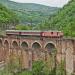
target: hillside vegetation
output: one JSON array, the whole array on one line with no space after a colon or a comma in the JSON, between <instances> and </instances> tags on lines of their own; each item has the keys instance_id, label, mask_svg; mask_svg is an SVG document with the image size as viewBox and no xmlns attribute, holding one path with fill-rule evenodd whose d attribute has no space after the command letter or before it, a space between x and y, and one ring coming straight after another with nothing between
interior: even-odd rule
<instances>
[{"instance_id":1,"label":"hillside vegetation","mask_svg":"<svg viewBox=\"0 0 75 75\"><path fill-rule=\"evenodd\" d=\"M0 5L0 29L4 30L10 28L8 27L14 26L19 23L19 21L17 15L15 13L8 9L4 6L1 4Z\"/></svg>"},{"instance_id":2,"label":"hillside vegetation","mask_svg":"<svg viewBox=\"0 0 75 75\"><path fill-rule=\"evenodd\" d=\"M46 6L38 4L28 3L17 3L12 1L6 0L0 0L0 3L2 3L8 7L9 8L16 12L16 13L20 19L20 23L23 24L31 24L36 25L36 24L41 22L49 17L50 17L56 13L57 12L59 8Z\"/></svg>"},{"instance_id":3,"label":"hillside vegetation","mask_svg":"<svg viewBox=\"0 0 75 75\"><path fill-rule=\"evenodd\" d=\"M57 14L43 23L42 24L37 26L36 29L50 30L59 30L63 31L66 36L75 36L75 0L71 0L71 1L60 10L59 10Z\"/></svg>"},{"instance_id":4,"label":"hillside vegetation","mask_svg":"<svg viewBox=\"0 0 75 75\"><path fill-rule=\"evenodd\" d=\"M75 22L75 0L74 0L68 1L70 2L66 5L56 13L55 14L53 13L57 11L54 9L58 9L56 8L52 8L52 10L49 6L50 10L49 9L46 9L47 7L48 8L47 6L46 8L43 6L44 10L42 9L41 11L41 5L38 5L38 3L36 7L34 6L37 4L32 4L28 5L29 4L25 5L27 4L22 4L22 5L21 7L21 3L10 2L11 1L6 0L7 1L5 3L6 5L11 7L11 9L13 9L17 14L20 19L20 23L23 24L21 23L25 24L25 23L27 24L31 23L31 25L33 25L37 23L38 23L38 24L34 26L24 26L20 27L22 26L20 25L15 28L17 29L21 30L19 29L25 30L23 29L27 30L25 29L31 29L46 30L59 30L64 32L65 36L75 36L75 24L74 26ZM50 11L51 9L51 12L44 12L45 9L47 10ZM51 13L52 11L53 15L51 15L51 18L48 13L52 14ZM38 13L38 12L42 14L41 15L39 14ZM5 1L5 0L4 0L1 2L4 3L3 1ZM6 16L2 17L1 19L5 17ZM14 15L13 15L15 19L16 19ZM11 18L10 18L9 16L10 20L12 20ZM7 19L4 20L7 21ZM10 21L12 24L13 20L12 22ZM10 3L8 4L6 3L9 2L7 3ZM1 12L3 13L2 10ZM27 7L24 7L25 6ZM43 14L45 15L42 15ZM7 25L7 22L6 23Z\"/></svg>"}]
</instances>

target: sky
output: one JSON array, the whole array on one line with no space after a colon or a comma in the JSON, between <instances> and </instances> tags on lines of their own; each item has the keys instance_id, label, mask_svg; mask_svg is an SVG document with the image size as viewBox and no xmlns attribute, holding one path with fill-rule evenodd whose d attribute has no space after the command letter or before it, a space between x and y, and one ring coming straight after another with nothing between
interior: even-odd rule
<instances>
[{"instance_id":1,"label":"sky","mask_svg":"<svg viewBox=\"0 0 75 75\"><path fill-rule=\"evenodd\" d=\"M67 4L69 0L10 0L13 1L23 3L34 3L41 4L54 7L62 7L66 4Z\"/></svg>"}]
</instances>

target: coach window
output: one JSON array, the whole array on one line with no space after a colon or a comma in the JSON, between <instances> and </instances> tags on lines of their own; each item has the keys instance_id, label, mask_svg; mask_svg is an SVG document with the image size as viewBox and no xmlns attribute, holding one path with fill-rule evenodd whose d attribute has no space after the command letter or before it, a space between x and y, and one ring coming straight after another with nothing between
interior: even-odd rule
<instances>
[{"instance_id":1,"label":"coach window","mask_svg":"<svg viewBox=\"0 0 75 75\"><path fill-rule=\"evenodd\" d=\"M50 33L53 34L53 32Z\"/></svg>"}]
</instances>

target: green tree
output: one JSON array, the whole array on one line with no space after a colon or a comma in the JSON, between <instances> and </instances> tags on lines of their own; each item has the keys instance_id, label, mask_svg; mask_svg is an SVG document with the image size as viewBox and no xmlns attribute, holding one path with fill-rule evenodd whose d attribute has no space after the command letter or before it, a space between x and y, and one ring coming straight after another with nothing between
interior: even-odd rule
<instances>
[{"instance_id":1,"label":"green tree","mask_svg":"<svg viewBox=\"0 0 75 75\"><path fill-rule=\"evenodd\" d=\"M19 20L16 14L12 11L6 7L1 4L0 5L0 28L4 30L10 28L8 27L14 26L19 23Z\"/></svg>"}]
</instances>

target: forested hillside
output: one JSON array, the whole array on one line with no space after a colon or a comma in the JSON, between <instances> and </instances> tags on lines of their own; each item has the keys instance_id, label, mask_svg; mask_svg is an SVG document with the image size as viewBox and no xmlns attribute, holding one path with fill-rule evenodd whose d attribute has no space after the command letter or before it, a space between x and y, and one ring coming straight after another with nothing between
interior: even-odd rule
<instances>
[{"instance_id":1,"label":"forested hillside","mask_svg":"<svg viewBox=\"0 0 75 75\"><path fill-rule=\"evenodd\" d=\"M19 20L16 14L10 10L6 8L6 7L1 4L0 5L0 31L1 29L4 30L10 28L13 26L14 26L19 23Z\"/></svg>"},{"instance_id":2,"label":"forested hillside","mask_svg":"<svg viewBox=\"0 0 75 75\"><path fill-rule=\"evenodd\" d=\"M51 30L59 30L63 31L66 36L68 35L69 36L75 36L75 0L71 0L71 1L60 10L59 10L57 14L45 22L41 24L43 25L40 25L35 28L38 29L36 28L41 29L46 30L44 29Z\"/></svg>"},{"instance_id":3,"label":"forested hillside","mask_svg":"<svg viewBox=\"0 0 75 75\"><path fill-rule=\"evenodd\" d=\"M11 4L11 6L10 7L12 7L13 10L16 12L19 18L19 17L21 22L23 22L23 23L25 22L25 23L28 23L28 24L32 22L32 25L33 23L39 23L39 24L37 24L36 26L33 26L31 27L31 26L28 27L29 26L25 27L25 26L23 26L21 27L21 25L20 26L17 26L17 29L23 29L24 30L24 29L38 29L38 30L60 30L64 32L65 36L75 36L75 25L74 24L75 24L75 0L71 0L71 1L69 1L69 3L62 8L62 9L59 10L58 12L56 13L55 14L53 13L53 15L51 15L51 17L49 16L48 12L47 14L45 14L43 13L44 12L43 9L42 10L39 10L40 7L39 7L39 5L38 5L38 9L36 9L36 7L34 9L32 9L30 11L27 9L31 7L32 8L31 6L33 6L34 5L35 6L36 4L30 4L30 6L28 6L24 4L24 6L23 6L19 9L19 7L18 7L20 4L17 4L17 3L15 4L15 2L11 2L9 1L9 4L6 5L9 6L9 4ZM0 3L1 6L0 6L0 10L2 10L0 11L0 14L5 14L5 15L0 15L0 23L2 23L1 26L4 26L5 23L5 26L7 27L6 25L8 25L8 23L11 23L11 24L9 24L10 25L13 26L14 25L14 23L17 23L18 20L16 19L15 14L13 14L13 12L10 11L8 12L8 10L3 6ZM26 9L22 7L27 6L28 8ZM6 0L5 5L7 3L8 0ZM13 4L15 4L15 7L16 9L13 9L14 8L14 5ZM3 1L5 1L5 0L2 1L4 5L4 2ZM43 11L42 13L40 13L40 11ZM42 23L39 23L40 21L42 21ZM55 11L55 8L53 8L54 9L53 11ZM52 9L49 10L48 8L48 11L52 10ZM11 14L13 14L12 16L10 16ZM36 10L39 10L39 11L36 11ZM38 14L38 12L41 14ZM14 20L16 19L16 22ZM16 9L18 9L17 11ZM35 11L33 11L35 9ZM7 12L5 13L5 11ZM43 16L42 14L44 14ZM7 19L6 17L8 17ZM17 5L19 5L17 6ZM40 6L42 6L40 5ZM44 8L46 8L44 7ZM2 9L2 8L4 8ZM12 12L10 13L10 12ZM37 12L35 13L35 12ZM50 13L51 14L51 12ZM46 15L44 16L44 15ZM40 17L40 16L42 16ZM12 4L11 3L12 3ZM6 10L5 10L6 9ZM21 10L22 9L22 10ZM25 9L25 10L24 9ZM9 14L9 15L8 15ZM6 15L6 16L5 16ZM12 17L13 16L13 17ZM2 17L2 18L1 18ZM14 19L13 19L14 18ZM3 21L2 21L3 20Z\"/></svg>"},{"instance_id":4,"label":"forested hillside","mask_svg":"<svg viewBox=\"0 0 75 75\"><path fill-rule=\"evenodd\" d=\"M20 19L20 23L23 24L32 24L30 23L35 24L36 24L41 22L49 17L50 17L55 14L58 10L60 8L46 6L38 4L28 3L18 3L8 0L0 0L0 3L2 3L9 8L16 12L16 13Z\"/></svg>"}]
</instances>

